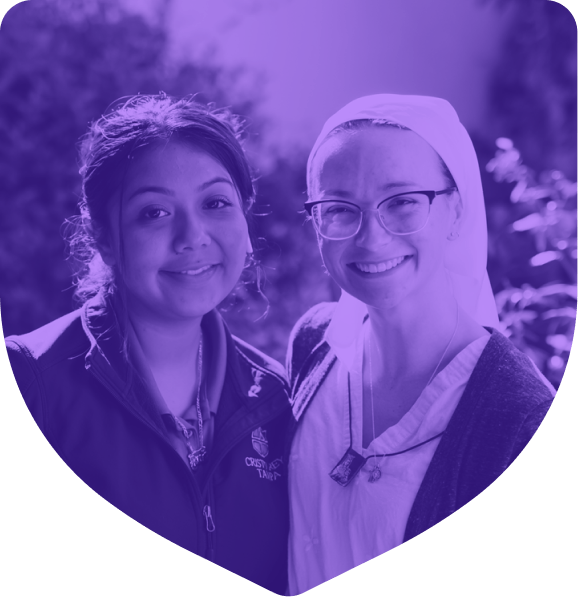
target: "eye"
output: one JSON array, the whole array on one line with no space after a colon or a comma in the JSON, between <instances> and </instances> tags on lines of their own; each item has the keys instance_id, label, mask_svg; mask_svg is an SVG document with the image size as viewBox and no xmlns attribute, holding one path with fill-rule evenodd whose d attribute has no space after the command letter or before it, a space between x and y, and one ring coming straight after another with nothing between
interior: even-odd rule
<instances>
[{"instance_id":1,"label":"eye","mask_svg":"<svg viewBox=\"0 0 578 600\"><path fill-rule=\"evenodd\" d=\"M233 202L225 197L212 197L205 202L204 207L206 209L213 210L217 210L222 209L233 206Z\"/></svg>"},{"instance_id":2,"label":"eye","mask_svg":"<svg viewBox=\"0 0 578 600\"><path fill-rule=\"evenodd\" d=\"M323 213L329 215L337 215L350 213L354 211L353 207L351 207L345 204L329 204L322 208Z\"/></svg>"},{"instance_id":3,"label":"eye","mask_svg":"<svg viewBox=\"0 0 578 600\"><path fill-rule=\"evenodd\" d=\"M409 196L405 197L397 197L389 201L390 206L394 207L399 206L404 206L414 204L418 201L416 199Z\"/></svg>"},{"instance_id":4,"label":"eye","mask_svg":"<svg viewBox=\"0 0 578 600\"><path fill-rule=\"evenodd\" d=\"M165 216L169 215L168 211L159 207L149 207L141 211L141 217L146 220L157 220Z\"/></svg>"}]
</instances>

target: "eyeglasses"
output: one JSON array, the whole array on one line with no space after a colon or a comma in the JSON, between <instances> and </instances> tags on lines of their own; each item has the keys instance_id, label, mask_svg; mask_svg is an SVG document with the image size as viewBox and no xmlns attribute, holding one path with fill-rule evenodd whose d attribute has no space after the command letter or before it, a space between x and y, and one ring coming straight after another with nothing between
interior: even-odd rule
<instances>
[{"instance_id":1,"label":"eyeglasses","mask_svg":"<svg viewBox=\"0 0 578 600\"><path fill-rule=\"evenodd\" d=\"M407 235L418 232L425 227L429 219L431 205L435 197L453 192L456 188L452 187L439 191L413 191L401 193L387 198L380 202L376 209L364 209L353 203L345 201L327 200L305 202L304 207L312 218L315 228L322 237L332 240L343 240L355 236L361 229L362 219L365 212L377 212L382 226L389 232L396 235Z\"/></svg>"}]
</instances>

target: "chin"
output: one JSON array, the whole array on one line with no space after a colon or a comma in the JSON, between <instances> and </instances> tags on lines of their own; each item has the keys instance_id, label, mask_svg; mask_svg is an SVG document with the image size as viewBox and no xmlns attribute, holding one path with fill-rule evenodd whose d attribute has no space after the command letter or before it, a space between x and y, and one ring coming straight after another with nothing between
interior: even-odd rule
<instances>
[{"instance_id":1,"label":"chin","mask_svg":"<svg viewBox=\"0 0 578 600\"><path fill-rule=\"evenodd\" d=\"M367 285L362 288L358 285L352 286L348 281L348 284L341 286L347 293L359 300L368 306L378 309L394 308L402 303L408 296L410 292L407 288L401 289L379 289L379 287Z\"/></svg>"},{"instance_id":2,"label":"chin","mask_svg":"<svg viewBox=\"0 0 578 600\"><path fill-rule=\"evenodd\" d=\"M212 311L217 305L211 303L204 304L200 304L172 307L171 314L177 319L185 321L201 318L206 314Z\"/></svg>"}]
</instances>

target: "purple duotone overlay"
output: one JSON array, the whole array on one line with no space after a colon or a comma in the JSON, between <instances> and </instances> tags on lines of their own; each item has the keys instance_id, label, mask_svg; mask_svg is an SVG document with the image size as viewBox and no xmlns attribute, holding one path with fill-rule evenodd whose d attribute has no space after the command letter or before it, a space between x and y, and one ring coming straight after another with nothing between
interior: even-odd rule
<instances>
[{"instance_id":1,"label":"purple duotone overlay","mask_svg":"<svg viewBox=\"0 0 578 600\"><path fill-rule=\"evenodd\" d=\"M363 10L351 2L241 5L224 1L209 12L181 2L82 5L71 1L18 4L5 18L0 32L1 98L0 123L10 149L1 160L3 195L7 204L0 234L2 321L4 334L13 340L10 356L20 390L40 428L67 464L95 491L137 521L179 545L279 594L300 592L416 536L454 512L492 483L514 460L540 424L567 365L576 317L576 146L575 23L562 5L536 0L529 9L515 1L484 5L446 0L440 13L423 0L393 7L374 0ZM379 215L361 194L372 191L342 169L334 172L340 184L352 185L338 199L360 205L365 220L347 240L336 241L306 220L304 201L320 199L306 175L307 157L325 121L349 101L377 92L445 97L455 108L473 141L483 185L488 235L487 270L500 322L495 327L485 361L459 407L451 410L441 430L378 454L382 470L367 472L367 443L354 443L351 380L342 377L343 365L363 347L347 327L361 331L369 303L369 323L378 323L366 289L389 289L392 271L418 265L419 243L404 242L400 257L384 251L402 217ZM136 94L157 94L160 90L229 108L247 121L243 144L256 178L257 197L248 220L254 246L238 283L217 309L230 332L259 351L233 346L222 326L205 319L205 378L220 391L217 413L208 405L192 402L185 427L171 419L142 357L126 361L126 346L111 313L95 311L73 326L73 261L68 260L62 224L77 215L82 180L78 173L77 141L114 100ZM424 459L423 480L401 491L404 501L387 505L405 515L385 547L370 534L375 498L354 518L360 527L341 537L331 532L331 513L340 528L348 515L339 502L387 479L388 462L398 456L412 472L411 451L422 452L430 440L440 451ZM326 466L301 469L299 452L334 436L332 415L315 414L315 402L330 393L342 404L350 436ZM432 325L430 362L437 374L458 328L435 329L449 314L442 295L419 318ZM379 357L400 355L412 347L399 322L389 329L379 322L400 345L374 355L376 378L394 374L379 367ZM203 418L213 453L198 470L188 455ZM338 304L343 329L327 333L332 309L345 286L353 301ZM358 416L374 427L379 390L372 387L371 419L367 404ZM377 544L374 554L329 545L351 538L353 544ZM283 365L292 329L295 337L287 362L289 381L261 352ZM307 531L295 520L323 515L319 529ZM348 251L353 258L344 267L362 272L341 277L338 260ZM426 228L444 195L428 198ZM43 356L66 365L53 380ZM229 352L241 357L233 374L224 367ZM414 401L431 378L422 374L422 386L413 386ZM298 572L307 561L309 555L314 574ZM76 401L80 389L87 393L85 408ZM507 416L494 408L510 402ZM310 318L294 330L295 323L307 312ZM363 146L351 157L363 161ZM413 167L415 178L430 176ZM195 222L183 235L195 236ZM473 457L457 462L458 452Z\"/></svg>"}]
</instances>

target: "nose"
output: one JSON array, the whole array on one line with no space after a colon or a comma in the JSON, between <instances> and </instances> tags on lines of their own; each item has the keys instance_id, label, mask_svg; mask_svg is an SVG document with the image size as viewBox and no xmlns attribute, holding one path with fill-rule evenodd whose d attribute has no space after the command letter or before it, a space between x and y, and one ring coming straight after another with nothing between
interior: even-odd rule
<instances>
[{"instance_id":1,"label":"nose","mask_svg":"<svg viewBox=\"0 0 578 600\"><path fill-rule=\"evenodd\" d=\"M190 250L196 250L211 243L211 237L209 233L207 225L200 214L196 213L181 214L175 221L173 246L176 252L181 253Z\"/></svg>"},{"instance_id":2,"label":"nose","mask_svg":"<svg viewBox=\"0 0 578 600\"><path fill-rule=\"evenodd\" d=\"M362 217L360 229L355 238L356 245L369 249L378 248L390 243L393 239L393 235L389 231L385 229L381 221L377 210L367 210L362 213Z\"/></svg>"}]
</instances>

